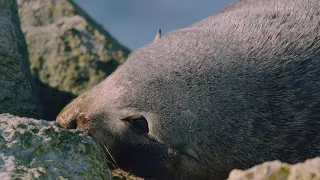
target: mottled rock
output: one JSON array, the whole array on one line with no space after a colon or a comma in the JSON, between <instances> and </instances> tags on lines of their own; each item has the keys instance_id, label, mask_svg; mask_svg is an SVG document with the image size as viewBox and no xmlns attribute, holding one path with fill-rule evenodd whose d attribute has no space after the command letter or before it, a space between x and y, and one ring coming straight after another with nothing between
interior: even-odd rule
<instances>
[{"instance_id":1,"label":"mottled rock","mask_svg":"<svg viewBox=\"0 0 320 180\"><path fill-rule=\"evenodd\" d=\"M104 79L116 69L120 64L124 62L129 52L129 50L117 42L114 38L92 19L80 8L71 1L63 0L32 0L18 0L19 11L22 27L26 37L30 59L30 68L32 73L37 81L39 87L44 108L44 119L54 120L58 112L72 99L86 90L92 87Z\"/></svg>"},{"instance_id":2,"label":"mottled rock","mask_svg":"<svg viewBox=\"0 0 320 180\"><path fill-rule=\"evenodd\" d=\"M7 114L0 114L0 180L11 179L104 179L102 180L110 179L111 173L107 167L105 161L105 157L99 146L89 137L79 131L71 130L67 130L60 127L54 122L17 117Z\"/></svg>"},{"instance_id":3,"label":"mottled rock","mask_svg":"<svg viewBox=\"0 0 320 180\"><path fill-rule=\"evenodd\" d=\"M242 171L243 170L233 170L230 174L228 180L320 180L320 157L318 157L313 159L307 160L305 162L292 165L284 163L278 161L266 162L260 165L258 165L250 169Z\"/></svg>"},{"instance_id":4,"label":"mottled rock","mask_svg":"<svg viewBox=\"0 0 320 180\"><path fill-rule=\"evenodd\" d=\"M0 3L0 85L0 113L6 112L21 116L34 117L38 117L41 110L37 94L35 92L33 86L33 81L29 69L28 56L26 44L20 25L20 22L17 11L17 6L16 1L8 0L1 0Z\"/></svg>"}]
</instances>

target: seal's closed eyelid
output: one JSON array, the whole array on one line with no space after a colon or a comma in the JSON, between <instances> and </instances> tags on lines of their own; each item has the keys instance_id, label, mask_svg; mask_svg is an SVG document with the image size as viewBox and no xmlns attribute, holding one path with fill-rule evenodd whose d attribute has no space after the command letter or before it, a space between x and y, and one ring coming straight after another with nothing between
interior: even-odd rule
<instances>
[{"instance_id":1,"label":"seal's closed eyelid","mask_svg":"<svg viewBox=\"0 0 320 180\"><path fill-rule=\"evenodd\" d=\"M148 123L144 116L140 115L134 115L136 116L132 116L122 119L121 119L130 129L136 133L141 134L145 134L149 133Z\"/></svg>"}]
</instances>

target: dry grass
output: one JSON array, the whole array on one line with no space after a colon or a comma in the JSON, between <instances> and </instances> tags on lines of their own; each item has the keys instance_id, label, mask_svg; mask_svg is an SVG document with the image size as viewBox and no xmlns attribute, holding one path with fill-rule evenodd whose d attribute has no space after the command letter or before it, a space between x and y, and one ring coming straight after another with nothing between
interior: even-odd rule
<instances>
[{"instance_id":1,"label":"dry grass","mask_svg":"<svg viewBox=\"0 0 320 180\"><path fill-rule=\"evenodd\" d=\"M144 178L134 176L134 175L128 172L124 171L120 169L114 169L112 173L113 175L114 180L144 180Z\"/></svg>"}]
</instances>

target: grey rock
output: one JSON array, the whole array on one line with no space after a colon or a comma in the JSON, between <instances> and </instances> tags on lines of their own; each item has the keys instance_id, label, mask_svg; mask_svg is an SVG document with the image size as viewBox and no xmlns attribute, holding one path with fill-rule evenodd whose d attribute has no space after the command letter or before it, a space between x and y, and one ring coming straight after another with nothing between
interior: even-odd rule
<instances>
[{"instance_id":1,"label":"grey rock","mask_svg":"<svg viewBox=\"0 0 320 180\"><path fill-rule=\"evenodd\" d=\"M96 179L111 179L111 172L107 167L105 162L104 155L99 146L89 137L78 131L73 130L71 131L61 128L54 122L17 117L9 114L0 114L0 180L11 179Z\"/></svg>"},{"instance_id":2,"label":"grey rock","mask_svg":"<svg viewBox=\"0 0 320 180\"><path fill-rule=\"evenodd\" d=\"M17 5L16 1L8 0L1 0L0 3L0 85L0 113L6 112L21 116L33 117L37 117L41 111L38 95L36 93L33 84L34 83L30 73L28 60L28 56L26 44L20 25L20 22L17 11Z\"/></svg>"},{"instance_id":3,"label":"grey rock","mask_svg":"<svg viewBox=\"0 0 320 180\"><path fill-rule=\"evenodd\" d=\"M292 165L291 164L283 163L277 160L277 161L266 162L262 164L256 166L247 170L233 170L230 174L228 180L320 180L320 157L315 158L307 160L305 162Z\"/></svg>"}]
</instances>

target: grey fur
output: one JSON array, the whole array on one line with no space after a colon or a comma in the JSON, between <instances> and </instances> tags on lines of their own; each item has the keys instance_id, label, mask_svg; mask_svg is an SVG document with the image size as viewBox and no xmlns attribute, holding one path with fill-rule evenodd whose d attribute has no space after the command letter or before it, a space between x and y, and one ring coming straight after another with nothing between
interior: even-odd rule
<instances>
[{"instance_id":1,"label":"grey fur","mask_svg":"<svg viewBox=\"0 0 320 180\"><path fill-rule=\"evenodd\" d=\"M77 119L78 127L90 130L95 138L107 144L120 167L130 170L139 175L161 179L224 179L229 171L235 168L243 169L268 160L278 159L291 163L297 162L320 155L320 17L320 0L242 0L224 9L218 13L187 28L171 32L155 43L150 44L133 52L125 63L103 82L75 100L64 109L57 119L64 127ZM136 135L120 120L131 115L143 115L148 121L150 132L146 135Z\"/></svg>"}]
</instances>

